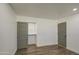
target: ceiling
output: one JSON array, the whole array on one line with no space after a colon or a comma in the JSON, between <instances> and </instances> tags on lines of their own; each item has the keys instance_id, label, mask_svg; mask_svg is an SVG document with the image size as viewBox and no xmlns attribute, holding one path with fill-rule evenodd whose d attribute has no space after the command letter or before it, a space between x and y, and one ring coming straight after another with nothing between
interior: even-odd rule
<instances>
[{"instance_id":1,"label":"ceiling","mask_svg":"<svg viewBox=\"0 0 79 59\"><path fill-rule=\"evenodd\" d=\"M15 11L17 15L27 16L32 17L40 18L53 19L57 20L58 19L68 16L75 14L79 12L79 4L77 3L12 3L11 5L14 10ZM73 9L74 8L78 8L78 10L76 11L72 11Z\"/></svg>"}]
</instances>

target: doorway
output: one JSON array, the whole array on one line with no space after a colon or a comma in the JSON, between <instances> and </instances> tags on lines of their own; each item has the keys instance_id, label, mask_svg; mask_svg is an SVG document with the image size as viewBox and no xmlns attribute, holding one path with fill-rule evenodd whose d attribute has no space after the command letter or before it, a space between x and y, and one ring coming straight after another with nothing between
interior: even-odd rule
<instances>
[{"instance_id":1,"label":"doorway","mask_svg":"<svg viewBox=\"0 0 79 59\"><path fill-rule=\"evenodd\" d=\"M30 44L31 45L36 45L36 37L37 35L36 36L37 30L36 32L37 28L36 30L37 26L36 28L36 23L32 22L17 22L17 45L18 49L28 48Z\"/></svg>"},{"instance_id":2,"label":"doorway","mask_svg":"<svg viewBox=\"0 0 79 59\"><path fill-rule=\"evenodd\" d=\"M62 22L64 23L59 23L58 26L58 46L60 46L66 48L66 22Z\"/></svg>"},{"instance_id":3,"label":"doorway","mask_svg":"<svg viewBox=\"0 0 79 59\"><path fill-rule=\"evenodd\" d=\"M27 48L28 38L28 23L24 22L17 22L17 49Z\"/></svg>"}]
</instances>

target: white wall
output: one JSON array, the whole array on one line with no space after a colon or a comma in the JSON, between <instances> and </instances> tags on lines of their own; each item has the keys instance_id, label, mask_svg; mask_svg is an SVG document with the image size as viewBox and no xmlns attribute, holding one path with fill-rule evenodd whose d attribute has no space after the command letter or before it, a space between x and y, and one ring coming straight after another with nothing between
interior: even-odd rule
<instances>
[{"instance_id":1,"label":"white wall","mask_svg":"<svg viewBox=\"0 0 79 59\"><path fill-rule=\"evenodd\" d=\"M29 35L28 36L28 43L29 45L34 44L36 44L36 39L37 35L35 34L31 34Z\"/></svg>"},{"instance_id":2,"label":"white wall","mask_svg":"<svg viewBox=\"0 0 79 59\"><path fill-rule=\"evenodd\" d=\"M29 21L28 26L28 42L29 46L31 44L36 44L37 31L37 24L33 22L30 23Z\"/></svg>"},{"instance_id":3,"label":"white wall","mask_svg":"<svg viewBox=\"0 0 79 59\"><path fill-rule=\"evenodd\" d=\"M28 23L28 34L37 34L37 24L35 23Z\"/></svg>"},{"instance_id":4,"label":"white wall","mask_svg":"<svg viewBox=\"0 0 79 59\"><path fill-rule=\"evenodd\" d=\"M2 4L1 2L0 7L0 54L14 54L17 48L17 37L16 32L17 34L16 29L16 18L14 13L11 8L8 4Z\"/></svg>"},{"instance_id":5,"label":"white wall","mask_svg":"<svg viewBox=\"0 0 79 59\"><path fill-rule=\"evenodd\" d=\"M67 17L64 18L59 20L58 23L60 23L66 21L67 23L67 49L69 49L75 52L79 53L79 14L75 14L77 15L74 15Z\"/></svg>"},{"instance_id":6,"label":"white wall","mask_svg":"<svg viewBox=\"0 0 79 59\"><path fill-rule=\"evenodd\" d=\"M52 45L57 44L57 25L56 20L43 19L39 18L35 18L24 16L17 16L17 23L18 21L21 22L35 22L37 25L37 36L36 40L37 38L36 42L38 43L36 43L38 47L41 46Z\"/></svg>"}]
</instances>

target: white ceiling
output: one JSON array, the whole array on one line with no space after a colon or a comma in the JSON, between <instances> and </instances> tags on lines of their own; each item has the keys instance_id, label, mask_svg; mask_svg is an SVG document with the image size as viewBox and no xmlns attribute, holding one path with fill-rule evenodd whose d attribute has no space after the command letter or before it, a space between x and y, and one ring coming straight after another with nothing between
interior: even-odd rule
<instances>
[{"instance_id":1,"label":"white ceiling","mask_svg":"<svg viewBox=\"0 0 79 59\"><path fill-rule=\"evenodd\" d=\"M32 17L42 18L53 19L58 19L63 18L63 17L72 15L79 12L79 4L77 3L71 3L73 4L69 3L71 4L67 3L62 3L64 4L60 3L13 3L10 5L14 8L14 12L15 11L17 15L27 16ZM74 12L73 10L72 12L73 8L78 8L78 10Z\"/></svg>"}]
</instances>

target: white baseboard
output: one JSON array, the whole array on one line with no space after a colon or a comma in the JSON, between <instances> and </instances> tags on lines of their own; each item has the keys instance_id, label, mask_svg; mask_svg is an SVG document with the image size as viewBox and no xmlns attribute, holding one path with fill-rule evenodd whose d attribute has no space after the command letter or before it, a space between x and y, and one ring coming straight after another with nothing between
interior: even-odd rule
<instances>
[{"instance_id":1,"label":"white baseboard","mask_svg":"<svg viewBox=\"0 0 79 59\"><path fill-rule=\"evenodd\" d=\"M10 53L8 52L0 52L0 55L10 55Z\"/></svg>"},{"instance_id":2,"label":"white baseboard","mask_svg":"<svg viewBox=\"0 0 79 59\"><path fill-rule=\"evenodd\" d=\"M67 49L75 53L79 54L79 51L76 51L72 49L68 48Z\"/></svg>"},{"instance_id":3,"label":"white baseboard","mask_svg":"<svg viewBox=\"0 0 79 59\"><path fill-rule=\"evenodd\" d=\"M0 52L0 55L15 55L15 54L17 50L16 48L14 51L10 52Z\"/></svg>"},{"instance_id":4,"label":"white baseboard","mask_svg":"<svg viewBox=\"0 0 79 59\"><path fill-rule=\"evenodd\" d=\"M35 45L38 47L48 46L53 45L58 45L56 44L42 44L40 45Z\"/></svg>"}]
</instances>

